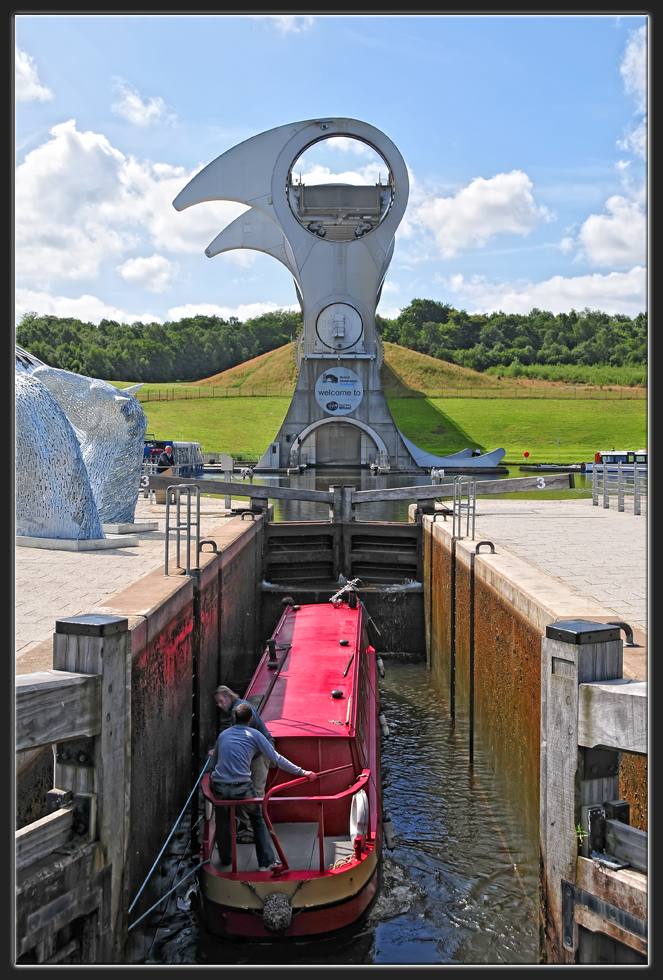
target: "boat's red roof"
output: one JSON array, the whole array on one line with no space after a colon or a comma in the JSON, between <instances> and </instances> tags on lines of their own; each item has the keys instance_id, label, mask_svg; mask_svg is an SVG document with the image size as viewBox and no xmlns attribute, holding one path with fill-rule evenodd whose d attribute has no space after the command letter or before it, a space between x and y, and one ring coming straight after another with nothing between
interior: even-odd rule
<instances>
[{"instance_id":1,"label":"boat's red roof","mask_svg":"<svg viewBox=\"0 0 663 980\"><path fill-rule=\"evenodd\" d=\"M354 735L356 673L361 639L361 605L352 610L345 602L337 605L330 603L303 605L296 609L288 607L275 633L277 659L286 658L266 700L260 708L260 715L274 737L305 736L343 736ZM268 668L269 656L265 653L244 697L265 694L277 671ZM331 691L343 691L343 698L332 698ZM279 648L291 643L288 651ZM348 645L341 645L340 640L346 640Z\"/></svg>"}]
</instances>

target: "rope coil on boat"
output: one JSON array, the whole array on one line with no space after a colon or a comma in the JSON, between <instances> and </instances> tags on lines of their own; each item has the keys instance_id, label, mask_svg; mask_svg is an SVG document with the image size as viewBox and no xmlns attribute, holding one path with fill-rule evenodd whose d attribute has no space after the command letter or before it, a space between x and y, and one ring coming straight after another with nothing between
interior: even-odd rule
<instances>
[{"instance_id":1,"label":"rope coil on boat","mask_svg":"<svg viewBox=\"0 0 663 980\"><path fill-rule=\"evenodd\" d=\"M338 858L334 863L330 865L328 870L335 870L344 866L348 864L354 860L354 852L343 857Z\"/></svg>"}]
</instances>

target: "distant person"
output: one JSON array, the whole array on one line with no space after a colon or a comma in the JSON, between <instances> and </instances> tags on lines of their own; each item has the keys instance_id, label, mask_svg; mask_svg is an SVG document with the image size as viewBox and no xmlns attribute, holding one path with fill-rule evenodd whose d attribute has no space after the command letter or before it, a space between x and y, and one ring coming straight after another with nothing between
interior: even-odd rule
<instances>
[{"instance_id":1,"label":"distant person","mask_svg":"<svg viewBox=\"0 0 663 980\"><path fill-rule=\"evenodd\" d=\"M210 787L215 796L221 799L238 800L259 797L251 779L251 764L256 752L279 768L296 776L305 776L311 781L316 778L316 773L303 769L279 754L261 732L252 726L253 719L252 708L248 702L242 702L235 708L232 726L222 731L217 740L211 761ZM256 803L246 806L253 831L259 871L277 870L282 865L276 858L271 844L269 831L265 822L260 805ZM220 861L224 865L230 864L232 856L229 820L229 807L221 806L215 808L216 842Z\"/></svg>"},{"instance_id":2,"label":"distant person","mask_svg":"<svg viewBox=\"0 0 663 980\"><path fill-rule=\"evenodd\" d=\"M241 705L247 705L252 715L252 727L261 733L274 748L275 741L258 713L251 703L245 700L225 685L221 685L216 690L214 695L217 706L226 714L230 713L232 725L235 721L237 708ZM264 797L270 765L269 759L257 752L251 762L251 779L258 797ZM243 807L236 810L239 825L237 833L241 843L252 843L247 809Z\"/></svg>"},{"instance_id":3,"label":"distant person","mask_svg":"<svg viewBox=\"0 0 663 980\"><path fill-rule=\"evenodd\" d=\"M175 460L174 462L173 447L168 444L160 454L157 461L157 473L161 473L169 468L174 466Z\"/></svg>"}]
</instances>

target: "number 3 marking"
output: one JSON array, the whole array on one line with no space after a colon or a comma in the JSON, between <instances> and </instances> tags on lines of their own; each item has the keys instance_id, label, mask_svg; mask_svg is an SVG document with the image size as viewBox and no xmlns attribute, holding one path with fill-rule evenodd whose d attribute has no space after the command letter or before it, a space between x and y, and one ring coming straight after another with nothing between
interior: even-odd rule
<instances>
[{"instance_id":1,"label":"number 3 marking","mask_svg":"<svg viewBox=\"0 0 663 980\"><path fill-rule=\"evenodd\" d=\"M540 489L545 489L546 486L545 481L543 477L539 477L538 479L537 477L537 488Z\"/></svg>"}]
</instances>

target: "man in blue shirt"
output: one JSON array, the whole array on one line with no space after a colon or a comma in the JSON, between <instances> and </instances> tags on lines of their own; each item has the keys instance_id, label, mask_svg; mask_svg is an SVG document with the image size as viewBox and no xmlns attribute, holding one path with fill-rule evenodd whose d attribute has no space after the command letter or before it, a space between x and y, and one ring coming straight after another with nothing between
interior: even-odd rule
<instances>
[{"instance_id":1,"label":"man in blue shirt","mask_svg":"<svg viewBox=\"0 0 663 980\"><path fill-rule=\"evenodd\" d=\"M310 780L316 779L316 773L301 768L278 753L268 739L253 726L252 706L247 702L240 702L234 710L232 727L222 731L217 740L211 761L210 787L217 798L237 800L259 797L251 778L251 763L256 752L262 755L279 768L296 776L305 776ZM275 857L261 807L257 804L250 804L244 808L248 813L254 835L259 871L274 870L280 864ZM231 860L231 843L229 829L229 807L215 807L217 847L221 864L229 864Z\"/></svg>"}]
</instances>

